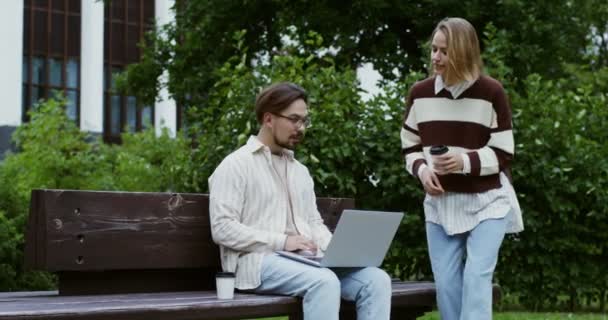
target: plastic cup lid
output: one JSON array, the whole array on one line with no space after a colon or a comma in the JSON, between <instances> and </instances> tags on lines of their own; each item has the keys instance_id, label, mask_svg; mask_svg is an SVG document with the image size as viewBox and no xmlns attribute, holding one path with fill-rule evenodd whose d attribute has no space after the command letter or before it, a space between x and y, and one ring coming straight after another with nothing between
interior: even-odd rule
<instances>
[{"instance_id":1,"label":"plastic cup lid","mask_svg":"<svg viewBox=\"0 0 608 320\"><path fill-rule=\"evenodd\" d=\"M217 272L216 275L216 277L223 278L230 278L235 277L235 273L233 272Z\"/></svg>"}]
</instances>

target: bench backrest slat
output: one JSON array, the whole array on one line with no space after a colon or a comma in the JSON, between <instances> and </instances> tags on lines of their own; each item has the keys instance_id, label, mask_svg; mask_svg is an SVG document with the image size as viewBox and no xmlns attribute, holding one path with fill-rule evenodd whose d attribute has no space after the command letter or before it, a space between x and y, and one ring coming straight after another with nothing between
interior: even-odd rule
<instances>
[{"instance_id":1,"label":"bench backrest slat","mask_svg":"<svg viewBox=\"0 0 608 320\"><path fill-rule=\"evenodd\" d=\"M90 291L99 285L123 284L118 292L137 292L148 291L145 287L150 286L152 291L174 290L179 288L192 289L212 285L208 276L220 268L219 251L211 239L208 209L208 194L80 191L70 190L33 190L26 236L26 266L33 269L58 272L60 281L60 292L76 294L88 280ZM317 206L329 228L333 230L343 209L354 208L354 200L341 198L317 198ZM200 277L200 283L192 278Z\"/></svg>"},{"instance_id":2,"label":"bench backrest slat","mask_svg":"<svg viewBox=\"0 0 608 320\"><path fill-rule=\"evenodd\" d=\"M50 271L69 271L127 269L145 269L153 266L158 269L218 266L218 250L211 240L208 215L208 199L207 195L189 194L101 192L46 190L35 190L42 195L31 198L41 202L32 207L39 209L34 213L38 231L43 230L46 234L46 239L38 239L37 258L34 267Z\"/></svg>"}]
</instances>

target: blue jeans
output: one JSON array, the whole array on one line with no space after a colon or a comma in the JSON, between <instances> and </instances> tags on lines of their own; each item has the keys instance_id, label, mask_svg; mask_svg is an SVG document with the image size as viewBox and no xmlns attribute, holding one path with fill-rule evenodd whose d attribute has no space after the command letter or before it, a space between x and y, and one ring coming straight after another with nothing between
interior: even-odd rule
<instances>
[{"instance_id":1,"label":"blue jeans","mask_svg":"<svg viewBox=\"0 0 608 320\"><path fill-rule=\"evenodd\" d=\"M428 246L437 292L437 299L438 307L442 320L492 320L492 279L497 260L499 249L506 231L506 219L486 219L469 232L450 236L446 234L442 226L427 221L426 227Z\"/></svg>"},{"instance_id":2,"label":"blue jeans","mask_svg":"<svg viewBox=\"0 0 608 320\"><path fill-rule=\"evenodd\" d=\"M269 254L263 258L261 276L261 285L253 292L267 294L278 294L303 297L303 311L305 320L316 320L321 319L338 320L341 298L356 302L357 320L388 320L390 316L392 290L390 277L383 270L374 267L360 268L337 268L331 269L314 267L273 254Z\"/></svg>"}]
</instances>

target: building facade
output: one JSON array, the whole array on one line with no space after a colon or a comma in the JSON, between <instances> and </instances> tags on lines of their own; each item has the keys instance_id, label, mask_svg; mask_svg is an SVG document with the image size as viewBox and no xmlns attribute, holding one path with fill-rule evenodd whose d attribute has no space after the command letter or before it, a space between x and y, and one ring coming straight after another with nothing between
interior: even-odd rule
<instances>
[{"instance_id":1,"label":"building facade","mask_svg":"<svg viewBox=\"0 0 608 320\"><path fill-rule=\"evenodd\" d=\"M0 86L2 101L0 108L0 159L11 146L10 136L17 127L28 120L28 112L38 101L52 97L60 91L67 100L66 110L68 117L77 123L81 129L103 137L106 142L119 142L122 130L137 131L153 125L159 133L164 126L174 135L177 129L177 112L175 102L169 98L166 89L161 90L159 100L153 105L142 105L136 97L117 94L114 90L114 75L123 71L126 66L139 60L140 52L138 44L144 37L144 33L155 26L172 22L175 17L171 9L175 0L114 0L110 1L92 0L9 0L0 2L0 40L4 45L0 53Z\"/></svg>"}]
</instances>

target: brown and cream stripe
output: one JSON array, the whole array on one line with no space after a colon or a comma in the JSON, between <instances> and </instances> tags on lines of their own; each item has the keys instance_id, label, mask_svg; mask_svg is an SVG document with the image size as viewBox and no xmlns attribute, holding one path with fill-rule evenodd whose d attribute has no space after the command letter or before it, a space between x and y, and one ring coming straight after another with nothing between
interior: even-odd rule
<instances>
[{"instance_id":1,"label":"brown and cream stripe","mask_svg":"<svg viewBox=\"0 0 608 320\"><path fill-rule=\"evenodd\" d=\"M416 177L421 164L430 164L429 150L431 146L440 144L447 145L453 153L466 153L470 161L471 172L467 174L451 174L439 177L441 184L446 191L469 193L481 192L501 187L499 173L508 170L514 153L514 144L511 119L511 110L504 90L499 82L487 76L482 76L455 100L449 91L444 89L436 94L434 90L435 77L416 83L411 90L407 102L407 107L401 132L402 150L405 157L407 170Z\"/></svg>"}]
</instances>

